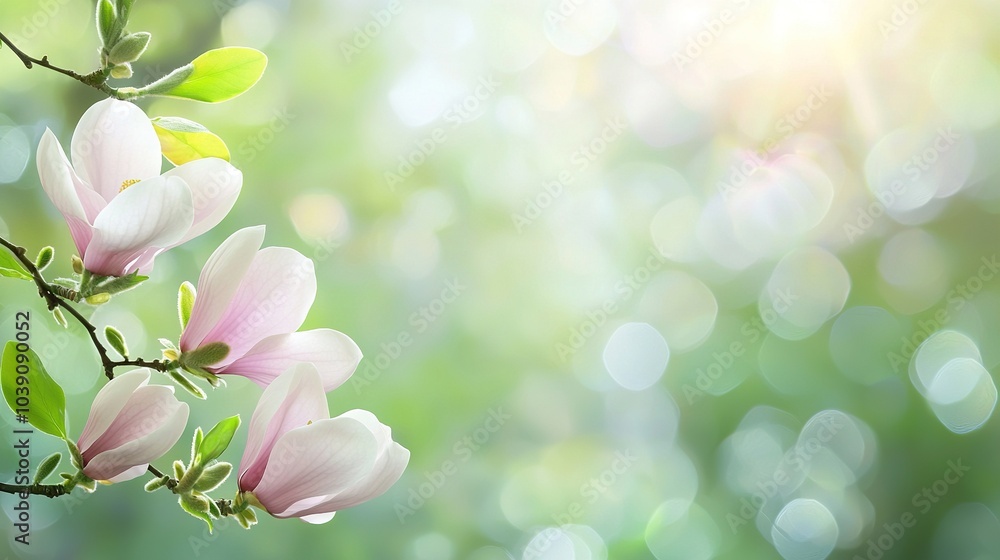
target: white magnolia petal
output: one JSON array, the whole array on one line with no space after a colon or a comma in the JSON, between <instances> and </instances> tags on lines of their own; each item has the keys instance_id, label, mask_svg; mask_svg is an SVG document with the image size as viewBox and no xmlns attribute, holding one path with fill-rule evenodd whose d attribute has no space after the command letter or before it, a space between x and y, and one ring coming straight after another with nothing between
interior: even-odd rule
<instances>
[{"instance_id":1,"label":"white magnolia petal","mask_svg":"<svg viewBox=\"0 0 1000 560\"><path fill-rule=\"evenodd\" d=\"M118 375L101 388L93 401L88 419L77 444L78 448L82 451L86 451L93 443L99 437L104 433L118 415L136 389L147 384L150 378L151 370L143 368L131 371Z\"/></svg>"},{"instance_id":2,"label":"white magnolia petal","mask_svg":"<svg viewBox=\"0 0 1000 560\"><path fill-rule=\"evenodd\" d=\"M280 437L293 429L304 426L309 423L329 418L328 406L319 376L314 366L307 363L301 363L280 376L264 390L249 424L247 444L239 468L239 482L241 490L253 490L262 478L274 445Z\"/></svg>"},{"instance_id":3,"label":"white magnolia petal","mask_svg":"<svg viewBox=\"0 0 1000 560\"><path fill-rule=\"evenodd\" d=\"M243 181L242 173L228 162L218 158L202 158L181 165L164 173L165 177L176 176L185 180L191 190L194 207L194 220L191 228L178 243L183 243L196 237L215 227L229 213L239 196Z\"/></svg>"},{"instance_id":4,"label":"white magnolia petal","mask_svg":"<svg viewBox=\"0 0 1000 560\"><path fill-rule=\"evenodd\" d=\"M323 524L333 519L336 512L328 512L330 513L317 514L305 516L301 517L302 520L312 524Z\"/></svg>"},{"instance_id":5,"label":"white magnolia petal","mask_svg":"<svg viewBox=\"0 0 1000 560\"><path fill-rule=\"evenodd\" d=\"M216 366L220 370L245 354L257 343L267 336L292 332L298 329L308 313L316 294L316 278L312 261L293 249L282 247L267 247L257 253L226 310L213 328L205 337L206 342L222 341L230 347L230 355Z\"/></svg>"},{"instance_id":6,"label":"white magnolia petal","mask_svg":"<svg viewBox=\"0 0 1000 560\"><path fill-rule=\"evenodd\" d=\"M87 187L76 175L65 155L58 140L50 130L46 129L39 144L36 160L40 182L47 195L67 221L75 244L79 253L84 255L92 237L91 223L104 204L103 199Z\"/></svg>"},{"instance_id":7,"label":"white magnolia petal","mask_svg":"<svg viewBox=\"0 0 1000 560\"><path fill-rule=\"evenodd\" d=\"M315 366L322 380L324 390L328 392L340 386L353 374L362 357L362 352L355 342L345 334L331 329L318 329L314 330L269 336L256 344L244 355L216 373L223 374L231 374L245 376L264 388L278 376L298 362L308 362Z\"/></svg>"},{"instance_id":8,"label":"white magnolia petal","mask_svg":"<svg viewBox=\"0 0 1000 560\"><path fill-rule=\"evenodd\" d=\"M180 339L181 351L189 351L201 345L205 338L225 312L252 262L263 241L265 230L265 226L256 226L241 229L231 235L212 254L202 269L197 286L197 296L189 322Z\"/></svg>"},{"instance_id":9,"label":"white magnolia petal","mask_svg":"<svg viewBox=\"0 0 1000 560\"><path fill-rule=\"evenodd\" d=\"M97 480L110 480L137 466L147 464L161 457L177 442L184 430L189 416L189 408L187 403L177 402L177 406L167 413L156 428L143 436L101 453L90 460L84 468L84 473L91 478Z\"/></svg>"},{"instance_id":10,"label":"white magnolia petal","mask_svg":"<svg viewBox=\"0 0 1000 560\"><path fill-rule=\"evenodd\" d=\"M311 497L335 494L354 486L370 472L376 459L377 445L375 437L361 422L348 418L324 419L288 432L278 440L271 452L263 477L253 492L259 500L274 517L290 517L283 512L298 501Z\"/></svg>"},{"instance_id":11,"label":"white magnolia petal","mask_svg":"<svg viewBox=\"0 0 1000 560\"><path fill-rule=\"evenodd\" d=\"M148 463L137 465L127 470L120 474L108 479L109 482L116 483L127 481L143 475L148 471Z\"/></svg>"},{"instance_id":12,"label":"white magnolia petal","mask_svg":"<svg viewBox=\"0 0 1000 560\"><path fill-rule=\"evenodd\" d=\"M123 184L155 177L160 174L162 156L160 144L149 118L134 103L110 99L92 105L81 118L75 130L71 143L72 161L78 175L108 202L117 197Z\"/></svg>"},{"instance_id":13,"label":"white magnolia petal","mask_svg":"<svg viewBox=\"0 0 1000 560\"><path fill-rule=\"evenodd\" d=\"M190 190L181 178L155 177L131 186L108 204L94 223L94 236L83 262L87 269L98 274L120 276L135 270L136 260L140 258L147 249L154 247L166 247L176 242L190 229L193 219L193 212Z\"/></svg>"},{"instance_id":14,"label":"white magnolia petal","mask_svg":"<svg viewBox=\"0 0 1000 560\"><path fill-rule=\"evenodd\" d=\"M343 414L337 418L345 417L353 419L365 425L375 436L379 447L379 455L370 473L355 485L337 494L328 496L321 502L313 504L295 504L296 510L294 516L304 516L339 510L354 506L382 495L400 478L408 463L410 456L409 451L391 439L391 431L389 427L379 422L372 413L362 410L353 410Z\"/></svg>"}]
</instances>

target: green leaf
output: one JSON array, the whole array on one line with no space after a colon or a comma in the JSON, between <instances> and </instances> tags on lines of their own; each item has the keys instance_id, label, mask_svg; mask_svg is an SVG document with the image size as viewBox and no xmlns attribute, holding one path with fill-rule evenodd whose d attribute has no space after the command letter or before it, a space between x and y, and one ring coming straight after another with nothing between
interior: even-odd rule
<instances>
[{"instance_id":1,"label":"green leaf","mask_svg":"<svg viewBox=\"0 0 1000 560\"><path fill-rule=\"evenodd\" d=\"M29 348L19 347L19 343L10 340L5 346L0 363L0 382L6 402L16 414L23 415L31 425L43 432L65 439L67 438L65 402L65 395L62 388L50 377L36 353Z\"/></svg>"},{"instance_id":2,"label":"green leaf","mask_svg":"<svg viewBox=\"0 0 1000 560\"><path fill-rule=\"evenodd\" d=\"M172 465L173 470L175 479L180 480L183 478L186 470L183 462L179 460L175 460Z\"/></svg>"},{"instance_id":3,"label":"green leaf","mask_svg":"<svg viewBox=\"0 0 1000 560\"><path fill-rule=\"evenodd\" d=\"M221 421L206 434L202 443L199 449L199 454L198 462L203 465L218 458L226 449L229 445L233 437L241 422L239 415L235 415Z\"/></svg>"},{"instance_id":4,"label":"green leaf","mask_svg":"<svg viewBox=\"0 0 1000 560\"><path fill-rule=\"evenodd\" d=\"M105 336L109 344L124 358L128 358L128 349L123 335L119 330L112 326L109 325L105 327Z\"/></svg>"},{"instance_id":5,"label":"green leaf","mask_svg":"<svg viewBox=\"0 0 1000 560\"><path fill-rule=\"evenodd\" d=\"M179 504L183 510L193 516L206 522L209 528L210 534L213 530L213 526L211 518L207 513L210 509L209 500L203 496L188 494L180 495Z\"/></svg>"},{"instance_id":6,"label":"green leaf","mask_svg":"<svg viewBox=\"0 0 1000 560\"><path fill-rule=\"evenodd\" d=\"M18 259L6 250L0 251L0 276L28 280L32 280L32 276Z\"/></svg>"},{"instance_id":7,"label":"green leaf","mask_svg":"<svg viewBox=\"0 0 1000 560\"><path fill-rule=\"evenodd\" d=\"M105 293L112 295L126 291L137 286L149 278L148 276L141 276L136 272L120 277L112 277L108 280L101 279L94 283L91 293L94 294Z\"/></svg>"},{"instance_id":8,"label":"green leaf","mask_svg":"<svg viewBox=\"0 0 1000 560\"><path fill-rule=\"evenodd\" d=\"M54 249L50 245L42 248L36 256L35 263L36 268L40 271L44 270L51 262L54 256Z\"/></svg>"},{"instance_id":9,"label":"green leaf","mask_svg":"<svg viewBox=\"0 0 1000 560\"><path fill-rule=\"evenodd\" d=\"M33 484L40 484L53 472L60 462L62 457L61 453L57 452L49 456L40 463L37 469L33 480Z\"/></svg>"},{"instance_id":10,"label":"green leaf","mask_svg":"<svg viewBox=\"0 0 1000 560\"><path fill-rule=\"evenodd\" d=\"M225 462L220 462L205 469L194 485L194 490L202 492L209 492L215 489L225 481L231 473L232 469L232 465Z\"/></svg>"},{"instance_id":11,"label":"green leaf","mask_svg":"<svg viewBox=\"0 0 1000 560\"><path fill-rule=\"evenodd\" d=\"M204 400L207 395L197 386L192 383L189 379L179 372L175 370L171 370L168 374L174 382L197 398Z\"/></svg>"},{"instance_id":12,"label":"green leaf","mask_svg":"<svg viewBox=\"0 0 1000 560\"><path fill-rule=\"evenodd\" d=\"M183 282L180 286L178 296L178 309L182 332L185 329L190 319L196 297L196 291L194 286L189 282Z\"/></svg>"},{"instance_id":13,"label":"green leaf","mask_svg":"<svg viewBox=\"0 0 1000 560\"><path fill-rule=\"evenodd\" d=\"M162 153L175 167L200 158L215 157L229 161L231 156L228 148L223 140L203 126L195 122L178 117L156 117L151 120L160 142Z\"/></svg>"},{"instance_id":14,"label":"green leaf","mask_svg":"<svg viewBox=\"0 0 1000 560\"><path fill-rule=\"evenodd\" d=\"M131 10L134 0L116 0L116 6L119 17L123 26L125 26L130 18L130 14Z\"/></svg>"},{"instance_id":15,"label":"green leaf","mask_svg":"<svg viewBox=\"0 0 1000 560\"><path fill-rule=\"evenodd\" d=\"M210 103L222 102L233 98L247 91L260 79L267 65L267 56L255 49L243 47L226 47L205 52L190 63L192 70L180 83L165 91L149 92L169 96L185 98Z\"/></svg>"},{"instance_id":16,"label":"green leaf","mask_svg":"<svg viewBox=\"0 0 1000 560\"><path fill-rule=\"evenodd\" d=\"M117 15L114 6L110 0L99 0L97 4L96 18L98 31L102 44L106 47L111 46L117 39L121 29L117 27ZM116 35L116 27L118 30Z\"/></svg>"},{"instance_id":17,"label":"green leaf","mask_svg":"<svg viewBox=\"0 0 1000 560\"><path fill-rule=\"evenodd\" d=\"M115 65L119 65L134 62L143 54L147 47L151 36L148 32L140 32L127 35L118 41L110 51L108 55L108 61Z\"/></svg>"},{"instance_id":18,"label":"green leaf","mask_svg":"<svg viewBox=\"0 0 1000 560\"><path fill-rule=\"evenodd\" d=\"M198 451L204 439L204 434L200 426L195 431L192 441L191 456L191 464L195 463L197 457Z\"/></svg>"},{"instance_id":19,"label":"green leaf","mask_svg":"<svg viewBox=\"0 0 1000 560\"><path fill-rule=\"evenodd\" d=\"M53 316L57 323L64 328L68 328L68 323L66 318L62 311L60 307L55 307L52 311Z\"/></svg>"},{"instance_id":20,"label":"green leaf","mask_svg":"<svg viewBox=\"0 0 1000 560\"><path fill-rule=\"evenodd\" d=\"M222 342L214 342L199 347L189 352L185 352L180 355L179 360L180 364L185 367L200 368L210 366L224 360L230 351L230 347Z\"/></svg>"}]
</instances>

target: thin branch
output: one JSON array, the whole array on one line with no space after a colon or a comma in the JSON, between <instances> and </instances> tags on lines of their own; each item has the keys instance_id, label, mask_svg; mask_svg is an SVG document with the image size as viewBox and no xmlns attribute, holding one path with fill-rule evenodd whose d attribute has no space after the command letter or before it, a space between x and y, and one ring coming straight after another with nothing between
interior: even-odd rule
<instances>
[{"instance_id":1,"label":"thin branch","mask_svg":"<svg viewBox=\"0 0 1000 560\"><path fill-rule=\"evenodd\" d=\"M100 357L105 374L109 380L114 378L114 368L128 366L149 368L162 372L166 372L172 369L171 363L160 360L145 360L141 358L135 359L112 360L106 348L97 336L97 328L72 305L58 293L58 286L54 286L47 283L42 274L31 260L27 258L25 248L16 245L0 236L0 244L10 250L26 269L32 277L37 287L40 295L46 302L47 307L50 311L60 307L64 309L85 328L92 342Z\"/></svg>"},{"instance_id":2,"label":"thin branch","mask_svg":"<svg viewBox=\"0 0 1000 560\"><path fill-rule=\"evenodd\" d=\"M35 495L40 495L53 498L67 494L66 488L60 484L53 485L35 484L26 486L9 484L0 482L0 492L12 494L20 494L25 493Z\"/></svg>"},{"instance_id":3,"label":"thin branch","mask_svg":"<svg viewBox=\"0 0 1000 560\"><path fill-rule=\"evenodd\" d=\"M133 97L121 91L106 84L109 71L102 69L86 75L80 74L74 71L56 66L48 62L48 57L44 56L40 59L29 56L13 44L9 38L0 33L0 43L7 45L10 49L21 61L27 69L31 69L36 65L60 73L117 99L127 100Z\"/></svg>"}]
</instances>

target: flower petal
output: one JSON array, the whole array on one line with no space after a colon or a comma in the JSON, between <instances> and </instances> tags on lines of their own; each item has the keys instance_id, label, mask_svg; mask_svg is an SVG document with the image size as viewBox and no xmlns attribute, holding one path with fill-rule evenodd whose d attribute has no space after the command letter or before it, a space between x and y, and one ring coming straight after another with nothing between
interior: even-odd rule
<instances>
[{"instance_id":1,"label":"flower petal","mask_svg":"<svg viewBox=\"0 0 1000 560\"><path fill-rule=\"evenodd\" d=\"M78 175L108 202L117 197L122 186L126 181L145 180L159 175L161 167L161 148L153 126L144 112L132 103L112 99L108 99L92 105L81 118L75 130L71 143L72 161Z\"/></svg>"},{"instance_id":2,"label":"flower petal","mask_svg":"<svg viewBox=\"0 0 1000 560\"><path fill-rule=\"evenodd\" d=\"M235 203L241 190L243 179L242 173L226 161L218 158L203 158L183 164L164 173L165 177L177 176L185 180L191 190L194 207L194 219L192 227L178 243L183 243L200 235L211 229L224 219Z\"/></svg>"},{"instance_id":3,"label":"flower petal","mask_svg":"<svg viewBox=\"0 0 1000 560\"><path fill-rule=\"evenodd\" d=\"M169 246L181 238L191 227L193 216L190 190L181 178L155 177L131 186L112 201L98 216L94 224L94 237L84 258L86 269L98 274L120 276L136 270L135 262L148 248Z\"/></svg>"},{"instance_id":4,"label":"flower petal","mask_svg":"<svg viewBox=\"0 0 1000 560\"><path fill-rule=\"evenodd\" d=\"M317 368L325 391L329 392L344 383L356 369L362 357L361 351L351 338L340 332L330 329L318 329L314 330L269 336L256 344L244 355L216 373L240 375L247 377L262 387L266 387L280 374L299 362L309 362Z\"/></svg>"},{"instance_id":5,"label":"flower petal","mask_svg":"<svg viewBox=\"0 0 1000 560\"><path fill-rule=\"evenodd\" d=\"M93 458L84 468L84 473L92 479L119 481L126 479L126 473L134 474L138 466L144 465L163 456L177 442L184 430L189 416L189 408L187 404L175 400L176 406L172 411L166 412L169 409L162 409L169 415L162 418L156 428L144 436L102 453Z\"/></svg>"},{"instance_id":6,"label":"flower petal","mask_svg":"<svg viewBox=\"0 0 1000 560\"><path fill-rule=\"evenodd\" d=\"M69 163L58 140L50 130L46 129L39 144L36 160L40 182L47 195L66 220L79 254L84 255L93 235L91 224L105 204L104 200L78 177Z\"/></svg>"},{"instance_id":7,"label":"flower petal","mask_svg":"<svg viewBox=\"0 0 1000 560\"><path fill-rule=\"evenodd\" d=\"M257 498L271 514L277 517L291 517L284 512L296 502L311 497L335 494L354 486L370 472L375 462L377 450L377 439L365 425L351 418L341 417L317 421L307 426L297 428L280 437L272 449L264 475L254 491Z\"/></svg>"},{"instance_id":8,"label":"flower petal","mask_svg":"<svg viewBox=\"0 0 1000 560\"><path fill-rule=\"evenodd\" d=\"M329 418L328 406L318 373L312 364L301 363L281 375L265 389L250 421L247 444L239 469L239 488L245 491L255 489L263 475L273 448L279 438L293 429L304 426L311 422Z\"/></svg>"},{"instance_id":9,"label":"flower petal","mask_svg":"<svg viewBox=\"0 0 1000 560\"><path fill-rule=\"evenodd\" d=\"M258 251L227 308L211 331L204 338L205 342L225 342L230 348L229 356L215 367L221 370L248 352L254 345L266 337L295 331L303 322L315 297L316 291L316 280L312 261L293 249L281 247L269 247Z\"/></svg>"},{"instance_id":10,"label":"flower petal","mask_svg":"<svg viewBox=\"0 0 1000 560\"><path fill-rule=\"evenodd\" d=\"M113 483L123 482L134 479L146 473L148 469L148 463L137 465L107 480Z\"/></svg>"},{"instance_id":11,"label":"flower petal","mask_svg":"<svg viewBox=\"0 0 1000 560\"><path fill-rule=\"evenodd\" d=\"M81 452L86 452L97 438L103 434L122 410L135 390L147 384L150 378L150 370L146 368L133 370L117 376L102 387L93 401L88 419L77 444Z\"/></svg>"},{"instance_id":12,"label":"flower petal","mask_svg":"<svg viewBox=\"0 0 1000 560\"><path fill-rule=\"evenodd\" d=\"M362 410L352 410L341 415L337 418L351 418L365 425L377 439L379 454L372 469L365 478L353 486L337 494L327 496L323 501L313 504L295 504L292 516L303 517L337 511L354 506L382 495L399 479L408 464L410 452L399 444L392 441L390 428L380 423L372 413Z\"/></svg>"},{"instance_id":13,"label":"flower petal","mask_svg":"<svg viewBox=\"0 0 1000 560\"><path fill-rule=\"evenodd\" d=\"M180 347L182 351L188 351L198 347L204 342L205 335L214 327L229 305L263 241L265 230L264 225L242 229L234 233L215 250L202 269L197 286L198 295L188 324L180 337Z\"/></svg>"},{"instance_id":14,"label":"flower petal","mask_svg":"<svg viewBox=\"0 0 1000 560\"><path fill-rule=\"evenodd\" d=\"M330 513L317 514L301 517L302 520L312 524L322 524L328 522L334 518L335 512L328 512Z\"/></svg>"},{"instance_id":15,"label":"flower petal","mask_svg":"<svg viewBox=\"0 0 1000 560\"><path fill-rule=\"evenodd\" d=\"M171 416L180 405L174 394L173 387L158 385L145 385L136 389L112 422L82 455L85 461L103 452L114 449L145 436L158 427L163 420Z\"/></svg>"}]
</instances>

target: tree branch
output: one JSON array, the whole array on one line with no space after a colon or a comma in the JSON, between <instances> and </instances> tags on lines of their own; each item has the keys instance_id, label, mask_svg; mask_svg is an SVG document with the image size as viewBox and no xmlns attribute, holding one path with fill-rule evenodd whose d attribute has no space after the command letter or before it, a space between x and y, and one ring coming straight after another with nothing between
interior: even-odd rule
<instances>
[{"instance_id":1,"label":"tree branch","mask_svg":"<svg viewBox=\"0 0 1000 560\"><path fill-rule=\"evenodd\" d=\"M130 359L126 357L122 360L112 360L106 348L97 336L97 328L63 297L56 286L51 285L46 282L41 272L26 255L26 249L16 245L0 236L0 244L12 252L32 277L38 289L40 297L46 301L47 308L51 311L59 307L66 310L70 315L86 329L91 340L100 357L105 374L109 380L114 378L114 368L127 366L148 368L163 372L173 370L173 363L160 360Z\"/></svg>"},{"instance_id":2,"label":"tree branch","mask_svg":"<svg viewBox=\"0 0 1000 560\"><path fill-rule=\"evenodd\" d=\"M0 482L0 492L12 494L19 494L26 493L34 495L42 495L49 498L53 498L67 494L66 488L62 485L54 485L34 484L27 486L9 484Z\"/></svg>"},{"instance_id":3,"label":"tree branch","mask_svg":"<svg viewBox=\"0 0 1000 560\"><path fill-rule=\"evenodd\" d=\"M107 85L107 79L110 73L110 69L100 69L86 75L80 74L74 71L62 68L49 63L47 56L37 59L26 54L13 44L9 38L0 33L0 44L8 46L13 53L17 56L27 69L31 69L36 65L60 73L117 99L124 100L132 99L136 96Z\"/></svg>"}]
</instances>

